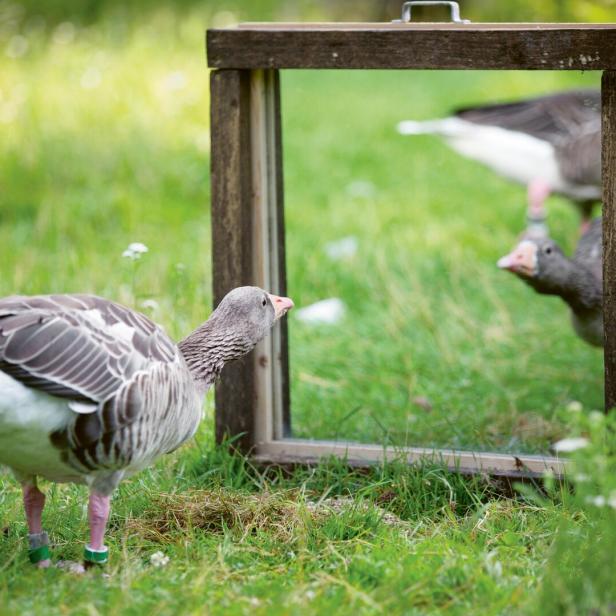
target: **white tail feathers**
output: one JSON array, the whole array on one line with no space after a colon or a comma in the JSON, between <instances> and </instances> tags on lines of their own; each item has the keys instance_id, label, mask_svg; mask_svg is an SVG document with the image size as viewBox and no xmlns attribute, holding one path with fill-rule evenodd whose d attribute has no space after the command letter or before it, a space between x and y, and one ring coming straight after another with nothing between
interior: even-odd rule
<instances>
[{"instance_id":1,"label":"white tail feathers","mask_svg":"<svg viewBox=\"0 0 616 616\"><path fill-rule=\"evenodd\" d=\"M456 137L467 134L477 127L459 118L451 117L441 119L422 121L405 120L398 123L397 130L401 135L435 134L447 137Z\"/></svg>"}]
</instances>

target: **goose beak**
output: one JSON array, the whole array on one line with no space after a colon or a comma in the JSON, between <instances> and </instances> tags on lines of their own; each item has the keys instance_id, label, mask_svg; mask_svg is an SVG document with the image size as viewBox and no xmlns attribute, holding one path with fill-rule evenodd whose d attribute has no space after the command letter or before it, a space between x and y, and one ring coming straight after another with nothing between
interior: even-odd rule
<instances>
[{"instance_id":1,"label":"goose beak","mask_svg":"<svg viewBox=\"0 0 616 616\"><path fill-rule=\"evenodd\" d=\"M286 297L277 296L272 294L268 294L271 302L274 307L275 311L275 319L277 320L283 316L291 309L294 307L294 302L290 298Z\"/></svg>"},{"instance_id":2,"label":"goose beak","mask_svg":"<svg viewBox=\"0 0 616 616\"><path fill-rule=\"evenodd\" d=\"M514 273L528 277L534 277L537 273L537 246L533 242L525 240L521 242L512 252L498 260L497 265L500 269L505 269Z\"/></svg>"}]
</instances>

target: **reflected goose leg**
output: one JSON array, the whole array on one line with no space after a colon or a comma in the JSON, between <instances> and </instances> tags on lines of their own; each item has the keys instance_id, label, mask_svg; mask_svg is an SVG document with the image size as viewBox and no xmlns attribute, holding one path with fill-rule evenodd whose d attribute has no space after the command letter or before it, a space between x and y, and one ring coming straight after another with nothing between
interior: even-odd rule
<instances>
[{"instance_id":1,"label":"reflected goose leg","mask_svg":"<svg viewBox=\"0 0 616 616\"><path fill-rule=\"evenodd\" d=\"M539 179L535 179L528 184L527 191L528 206L527 209L527 224L526 229L520 239L537 239L549 236L546 222L547 213L543 204L551 192L550 186L543 180Z\"/></svg>"},{"instance_id":2,"label":"reflected goose leg","mask_svg":"<svg viewBox=\"0 0 616 616\"><path fill-rule=\"evenodd\" d=\"M580 208L582 219L580 227L580 235L584 235L588 230L590 226L592 219L592 214L594 203L594 201L585 201L580 204Z\"/></svg>"},{"instance_id":3,"label":"reflected goose leg","mask_svg":"<svg viewBox=\"0 0 616 616\"><path fill-rule=\"evenodd\" d=\"M543 211L544 207L544 203L551 193L551 187L544 179L534 179L528 184L527 193L529 209L535 212Z\"/></svg>"},{"instance_id":4,"label":"reflected goose leg","mask_svg":"<svg viewBox=\"0 0 616 616\"><path fill-rule=\"evenodd\" d=\"M31 482L22 484L23 494L23 500L29 532L30 548L31 555L37 549L47 546L47 537L42 530L42 513L45 503L45 496L38 488L35 481L33 479ZM44 558L35 562L37 567L42 568L46 568L50 566L51 562L49 558Z\"/></svg>"}]
</instances>

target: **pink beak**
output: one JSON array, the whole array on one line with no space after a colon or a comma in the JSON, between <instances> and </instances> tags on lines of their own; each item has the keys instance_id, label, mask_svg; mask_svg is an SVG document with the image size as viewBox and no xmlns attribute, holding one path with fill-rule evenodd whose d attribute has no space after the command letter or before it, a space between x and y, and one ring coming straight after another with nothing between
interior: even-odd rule
<instances>
[{"instance_id":1,"label":"pink beak","mask_svg":"<svg viewBox=\"0 0 616 616\"><path fill-rule=\"evenodd\" d=\"M268 294L269 297L275 310L275 318L276 320L280 318L285 315L288 311L294 307L294 302L290 298L286 297L277 296L272 294Z\"/></svg>"},{"instance_id":2,"label":"pink beak","mask_svg":"<svg viewBox=\"0 0 616 616\"><path fill-rule=\"evenodd\" d=\"M528 240L523 240L511 253L499 259L497 263L497 267L519 274L529 277L535 276L537 272L537 248L535 244Z\"/></svg>"}]
</instances>

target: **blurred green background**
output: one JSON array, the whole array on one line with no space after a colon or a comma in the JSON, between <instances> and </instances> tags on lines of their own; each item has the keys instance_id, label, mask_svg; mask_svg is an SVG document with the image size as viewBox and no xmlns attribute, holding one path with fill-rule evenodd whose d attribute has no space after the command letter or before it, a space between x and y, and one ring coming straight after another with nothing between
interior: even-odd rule
<instances>
[{"instance_id":1,"label":"blurred green background","mask_svg":"<svg viewBox=\"0 0 616 616\"><path fill-rule=\"evenodd\" d=\"M299 306L328 297L340 297L348 307L344 320L336 327L309 327L290 316L293 418L296 436L540 452L562 435L561 410L571 399L596 408L602 404L602 353L581 343L571 332L566 309L558 300L537 296L512 277L495 270L495 260L511 247L524 222L524 190L455 155L433 137L401 138L393 129L400 119L442 116L459 104L515 98L569 87L598 85L599 74L519 72L290 72L283 73L284 130L289 292ZM143 309L178 339L205 318L211 309L208 78L204 52L204 30L247 20L388 20L399 16L400 2L332 2L64 1L0 2L0 294L91 291ZM614 21L616 2L515 1L502 3L479 1L462 2L462 15L475 21ZM569 252L576 243L578 221L573 207L554 197L549 202L552 233ZM325 253L326 243L351 235L358 239L358 253L354 257L333 262ZM122 251L132 241L143 241L151 251L136 264L122 258Z\"/></svg>"}]
</instances>

